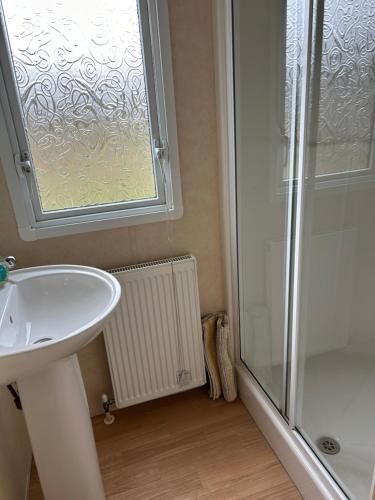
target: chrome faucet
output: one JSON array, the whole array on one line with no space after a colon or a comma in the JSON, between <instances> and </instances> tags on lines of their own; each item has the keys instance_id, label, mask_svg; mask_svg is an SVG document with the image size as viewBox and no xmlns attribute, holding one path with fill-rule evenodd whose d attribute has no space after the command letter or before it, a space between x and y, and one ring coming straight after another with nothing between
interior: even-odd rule
<instances>
[{"instance_id":1,"label":"chrome faucet","mask_svg":"<svg viewBox=\"0 0 375 500\"><path fill-rule=\"evenodd\" d=\"M8 279L9 271L15 269L16 265L16 261L15 257L11 256L7 256L9 257L0 257L0 285L7 281Z\"/></svg>"}]
</instances>

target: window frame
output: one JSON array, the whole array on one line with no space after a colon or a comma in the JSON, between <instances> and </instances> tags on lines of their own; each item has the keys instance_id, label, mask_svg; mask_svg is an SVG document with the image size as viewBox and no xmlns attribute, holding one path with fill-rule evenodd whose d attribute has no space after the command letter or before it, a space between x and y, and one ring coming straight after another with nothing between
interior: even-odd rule
<instances>
[{"instance_id":1,"label":"window frame","mask_svg":"<svg viewBox=\"0 0 375 500\"><path fill-rule=\"evenodd\" d=\"M46 212L42 212L33 168L30 164L30 149L28 144L7 36L4 12L0 3L0 155L17 221L20 237L27 241L125 226L162 221L180 218L183 212L177 134L168 9L167 0L138 0L139 17L145 72L145 81L148 98L150 131L157 198L147 199Z\"/></svg>"}]
</instances>

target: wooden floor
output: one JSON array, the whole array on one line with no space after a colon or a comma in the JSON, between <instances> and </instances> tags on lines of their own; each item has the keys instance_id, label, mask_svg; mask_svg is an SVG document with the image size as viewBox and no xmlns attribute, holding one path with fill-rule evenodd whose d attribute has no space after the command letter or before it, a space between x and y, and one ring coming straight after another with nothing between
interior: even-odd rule
<instances>
[{"instance_id":1,"label":"wooden floor","mask_svg":"<svg viewBox=\"0 0 375 500\"><path fill-rule=\"evenodd\" d=\"M104 425L102 417L94 417L93 422L95 435L107 500L137 500L160 499L166 500L189 499L211 500L232 499L258 499L291 500L302 498L289 477L240 401L229 404L223 400L211 401L204 390L198 389L174 396L117 411L115 423L110 426ZM43 499L35 469L32 475L29 500Z\"/></svg>"}]
</instances>

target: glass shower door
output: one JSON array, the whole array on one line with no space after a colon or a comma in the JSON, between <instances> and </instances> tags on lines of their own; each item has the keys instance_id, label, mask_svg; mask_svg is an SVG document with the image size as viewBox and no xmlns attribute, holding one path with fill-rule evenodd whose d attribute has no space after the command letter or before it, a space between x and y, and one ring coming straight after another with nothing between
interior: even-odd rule
<instances>
[{"instance_id":1,"label":"glass shower door","mask_svg":"<svg viewBox=\"0 0 375 500\"><path fill-rule=\"evenodd\" d=\"M299 83L298 63L300 56L300 4L295 0L233 0L233 20L235 87L236 146L239 300L239 308L241 339L241 358L274 403L282 412L286 412L287 370L287 342L291 249L293 230L292 210L294 194L295 142L298 115Z\"/></svg>"},{"instance_id":2,"label":"glass shower door","mask_svg":"<svg viewBox=\"0 0 375 500\"><path fill-rule=\"evenodd\" d=\"M374 123L375 97L375 0L328 0L313 2L310 71L308 82L308 104L305 124L306 140L303 169L303 218L300 230L301 255L298 339L297 403L295 419L296 427L350 497L360 500L369 499L375 458L375 435L374 428L375 406L375 188Z\"/></svg>"}]
</instances>

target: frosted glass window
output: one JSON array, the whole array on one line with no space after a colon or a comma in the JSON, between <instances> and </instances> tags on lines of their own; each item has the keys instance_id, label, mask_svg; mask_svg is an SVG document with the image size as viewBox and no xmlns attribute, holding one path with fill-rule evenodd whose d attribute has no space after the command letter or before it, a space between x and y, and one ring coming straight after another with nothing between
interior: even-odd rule
<instances>
[{"instance_id":1,"label":"frosted glass window","mask_svg":"<svg viewBox=\"0 0 375 500\"><path fill-rule=\"evenodd\" d=\"M316 129L316 139L309 145L315 149L315 176L322 176L356 173L363 174L374 170L374 130L375 84L374 62L375 40L375 4L373 0L359 0L355 3L344 0L325 0L322 39L314 42L321 45L316 62L312 69L311 85L319 84L319 94L310 105L310 112L313 106L318 106L318 122L310 125ZM298 42L294 44L296 25L294 14L299 0L288 0L286 27L285 92L285 113L284 136L289 129L290 105L292 98L292 72L296 53L300 52L302 41L302 29L298 33ZM282 176L287 179L286 168Z\"/></svg>"},{"instance_id":2,"label":"frosted glass window","mask_svg":"<svg viewBox=\"0 0 375 500\"><path fill-rule=\"evenodd\" d=\"M157 198L157 185L153 161L148 100L137 0L2 0L26 133L32 158L36 188L39 195L42 212L46 212Z\"/></svg>"},{"instance_id":3,"label":"frosted glass window","mask_svg":"<svg viewBox=\"0 0 375 500\"><path fill-rule=\"evenodd\" d=\"M317 128L316 173L321 174L371 169L373 141L375 94L374 62L375 40L375 2L371 0L360 0L354 3L343 0L328 0L324 7L324 22L320 67L315 69L315 78L320 78L319 118Z\"/></svg>"}]
</instances>

